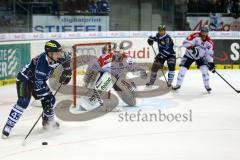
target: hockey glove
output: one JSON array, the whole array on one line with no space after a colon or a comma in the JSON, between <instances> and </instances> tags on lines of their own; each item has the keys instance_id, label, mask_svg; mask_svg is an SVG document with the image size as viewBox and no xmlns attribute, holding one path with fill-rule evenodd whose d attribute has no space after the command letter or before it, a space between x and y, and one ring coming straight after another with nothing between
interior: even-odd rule
<instances>
[{"instance_id":1,"label":"hockey glove","mask_svg":"<svg viewBox=\"0 0 240 160\"><path fill-rule=\"evenodd\" d=\"M212 62L208 62L208 65L207 65L209 69L212 73L215 73L215 64Z\"/></svg>"},{"instance_id":2,"label":"hockey glove","mask_svg":"<svg viewBox=\"0 0 240 160\"><path fill-rule=\"evenodd\" d=\"M70 82L72 73L71 70L72 69L68 70L64 70L61 75L59 81L59 83L62 83L64 85L68 84Z\"/></svg>"},{"instance_id":3,"label":"hockey glove","mask_svg":"<svg viewBox=\"0 0 240 160\"><path fill-rule=\"evenodd\" d=\"M62 66L64 69L65 70L71 69L70 66L70 60L65 60L65 58L63 62L60 62Z\"/></svg>"},{"instance_id":4,"label":"hockey glove","mask_svg":"<svg viewBox=\"0 0 240 160\"><path fill-rule=\"evenodd\" d=\"M150 46L153 45L154 41L153 37L150 36L147 41Z\"/></svg>"},{"instance_id":5,"label":"hockey glove","mask_svg":"<svg viewBox=\"0 0 240 160\"><path fill-rule=\"evenodd\" d=\"M64 61L61 63L64 70L63 71L61 77L60 75L59 83L63 83L61 84L65 85L69 83L71 79L72 71L70 65L70 61L67 61L65 58Z\"/></svg>"}]
</instances>

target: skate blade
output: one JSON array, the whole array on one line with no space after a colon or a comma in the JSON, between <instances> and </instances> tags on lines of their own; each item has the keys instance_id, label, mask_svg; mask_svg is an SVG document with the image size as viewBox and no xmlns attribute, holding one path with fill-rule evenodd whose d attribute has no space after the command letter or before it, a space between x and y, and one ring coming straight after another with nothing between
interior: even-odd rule
<instances>
[{"instance_id":1,"label":"skate blade","mask_svg":"<svg viewBox=\"0 0 240 160\"><path fill-rule=\"evenodd\" d=\"M2 135L1 138L4 139L8 139L8 136L4 135Z\"/></svg>"},{"instance_id":2,"label":"skate blade","mask_svg":"<svg viewBox=\"0 0 240 160\"><path fill-rule=\"evenodd\" d=\"M152 88L154 86L152 85L145 85L146 88Z\"/></svg>"}]
</instances>

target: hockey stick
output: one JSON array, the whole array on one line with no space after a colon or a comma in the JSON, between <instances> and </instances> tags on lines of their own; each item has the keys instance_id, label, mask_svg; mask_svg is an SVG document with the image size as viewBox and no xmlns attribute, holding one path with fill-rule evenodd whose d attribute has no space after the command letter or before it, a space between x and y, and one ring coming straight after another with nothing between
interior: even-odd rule
<instances>
[{"instance_id":1,"label":"hockey stick","mask_svg":"<svg viewBox=\"0 0 240 160\"><path fill-rule=\"evenodd\" d=\"M238 93L240 93L240 90L238 90L229 83L223 76L216 71L216 69L215 69L211 72L215 73L223 80L235 91Z\"/></svg>"},{"instance_id":2,"label":"hockey stick","mask_svg":"<svg viewBox=\"0 0 240 160\"><path fill-rule=\"evenodd\" d=\"M167 81L164 71L163 73L163 69L162 67L161 71L163 75L167 85L168 87L168 79ZM152 44L151 46L154 52L155 56L157 56L156 52Z\"/></svg>"},{"instance_id":3,"label":"hockey stick","mask_svg":"<svg viewBox=\"0 0 240 160\"><path fill-rule=\"evenodd\" d=\"M21 144L25 145L26 144L26 140L29 136L32 131L35 127L38 122L42 116L44 112L44 110L43 110L37 120L32 127L28 133L25 137L23 143ZM56 96L57 93L61 87L63 83L62 82L55 92L53 96Z\"/></svg>"},{"instance_id":4,"label":"hockey stick","mask_svg":"<svg viewBox=\"0 0 240 160\"><path fill-rule=\"evenodd\" d=\"M182 59L183 55L182 57L182 50L180 49L185 48L183 45L179 46L174 45L174 49L176 53L176 59Z\"/></svg>"}]
</instances>

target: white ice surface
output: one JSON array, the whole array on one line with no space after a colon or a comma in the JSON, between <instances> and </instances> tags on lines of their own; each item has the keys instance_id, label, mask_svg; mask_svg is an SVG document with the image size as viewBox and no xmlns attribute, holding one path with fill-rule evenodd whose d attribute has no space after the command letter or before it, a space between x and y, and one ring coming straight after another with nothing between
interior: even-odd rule
<instances>
[{"instance_id":1,"label":"white ice surface","mask_svg":"<svg viewBox=\"0 0 240 160\"><path fill-rule=\"evenodd\" d=\"M240 94L236 93L228 86L215 74L210 74L211 86L213 90L211 94L207 94L203 86L200 71L188 71L183 86L178 92L171 92L163 96L141 99L140 103L138 108L126 108L126 110L133 112L141 109L149 113L154 113L159 109L167 113L183 113L192 110L192 122L125 122L119 122L119 112L113 112L99 118L85 122L66 122L60 121L61 125L60 129L56 131L44 131L39 123L27 140L26 146L21 145L25 136L36 120L41 112L41 109L29 106L13 130L8 139L0 139L0 160L102 160L214 160L240 160ZM0 87L0 128L2 128L6 121L11 108L17 99L15 85ZM240 89L240 70L222 70L218 71L237 88ZM48 146L41 146L42 142L48 142ZM125 106L121 101L120 106Z\"/></svg>"}]
</instances>

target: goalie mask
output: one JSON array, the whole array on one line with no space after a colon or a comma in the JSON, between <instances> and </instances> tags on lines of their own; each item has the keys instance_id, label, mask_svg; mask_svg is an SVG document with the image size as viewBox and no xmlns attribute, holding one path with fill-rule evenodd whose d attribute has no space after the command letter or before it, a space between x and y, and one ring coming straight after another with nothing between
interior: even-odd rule
<instances>
[{"instance_id":1,"label":"goalie mask","mask_svg":"<svg viewBox=\"0 0 240 160\"><path fill-rule=\"evenodd\" d=\"M113 60L117 62L121 62L122 61L124 57L124 53L120 46L118 45L116 45L116 47L113 52Z\"/></svg>"},{"instance_id":2,"label":"goalie mask","mask_svg":"<svg viewBox=\"0 0 240 160\"><path fill-rule=\"evenodd\" d=\"M102 50L102 54L106 54L107 53L111 50L110 45L111 44L107 44L103 46Z\"/></svg>"}]
</instances>

